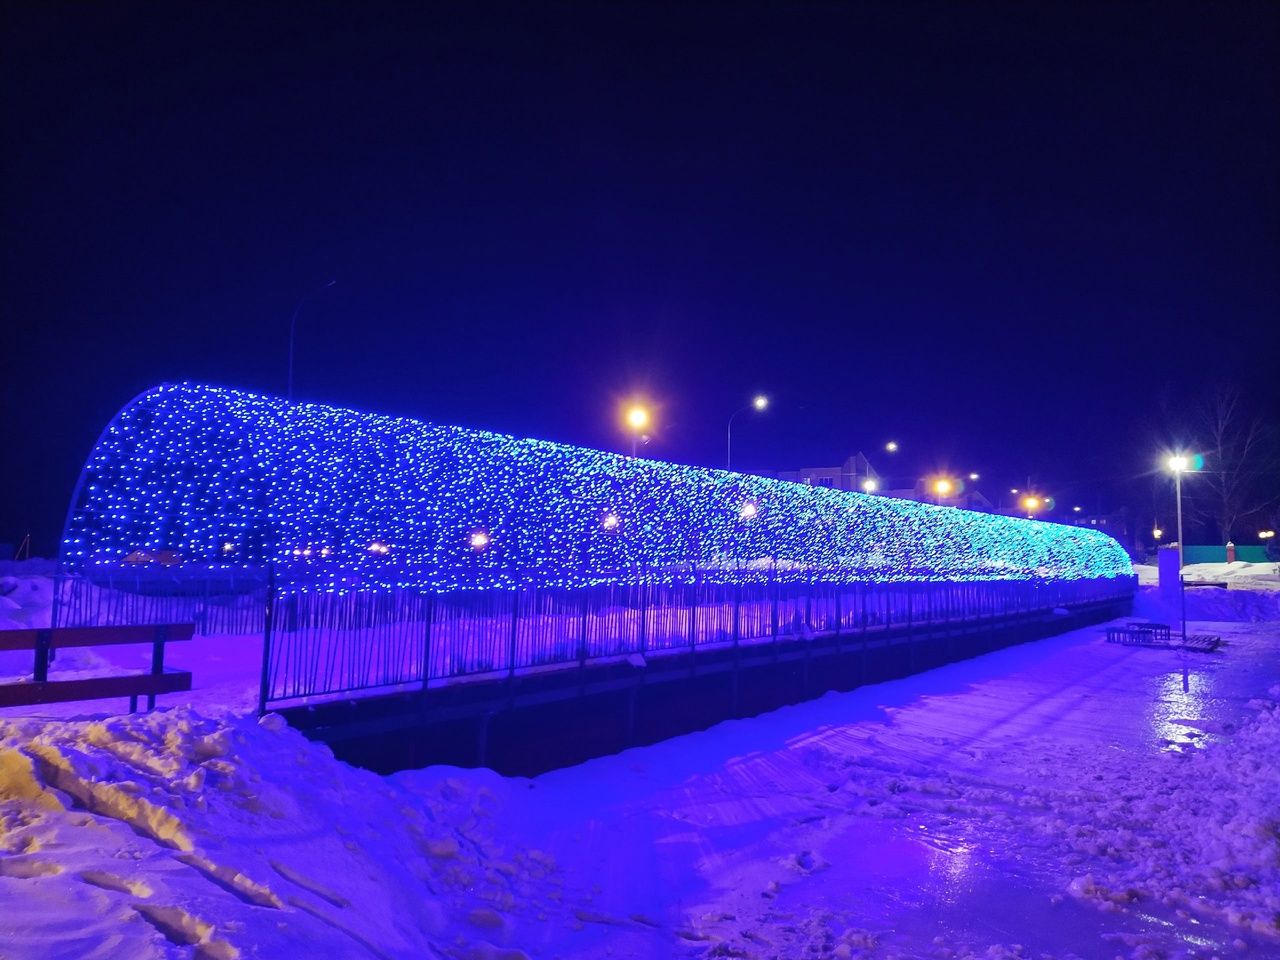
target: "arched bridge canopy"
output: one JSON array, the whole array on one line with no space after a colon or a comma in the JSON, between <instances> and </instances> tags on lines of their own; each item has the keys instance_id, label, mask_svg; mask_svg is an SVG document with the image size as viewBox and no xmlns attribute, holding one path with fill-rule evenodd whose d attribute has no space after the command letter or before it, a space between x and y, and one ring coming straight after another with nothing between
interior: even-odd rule
<instances>
[{"instance_id":1,"label":"arched bridge canopy","mask_svg":"<svg viewBox=\"0 0 1280 960\"><path fill-rule=\"evenodd\" d=\"M846 582L897 580L1073 580L1132 576L1129 559L1117 543L1101 532L644 459L559 444L185 383L151 388L120 411L89 456L70 510L62 547L63 568L74 571L144 562L217 570L261 568L272 561L288 583L338 590L487 588L529 583L575 587L613 581L679 579L694 572L726 580L815 578Z\"/></svg>"}]
</instances>

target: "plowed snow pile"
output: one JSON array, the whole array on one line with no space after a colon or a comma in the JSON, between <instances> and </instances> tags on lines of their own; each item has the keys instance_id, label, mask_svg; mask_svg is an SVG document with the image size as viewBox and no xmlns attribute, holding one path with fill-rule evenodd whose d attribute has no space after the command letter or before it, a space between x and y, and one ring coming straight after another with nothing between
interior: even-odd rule
<instances>
[{"instance_id":1,"label":"plowed snow pile","mask_svg":"<svg viewBox=\"0 0 1280 960\"><path fill-rule=\"evenodd\" d=\"M258 957L426 956L497 957L509 955L489 944L510 940L539 913L558 910L555 869L534 849L505 850L493 840L492 798L475 772L465 780L439 779L432 790L409 794L393 782L335 761L326 748L309 743L273 715L262 720L204 718L189 710L166 711L92 722L0 721L0 954L18 957L148 957L155 956Z\"/></svg>"}]
</instances>

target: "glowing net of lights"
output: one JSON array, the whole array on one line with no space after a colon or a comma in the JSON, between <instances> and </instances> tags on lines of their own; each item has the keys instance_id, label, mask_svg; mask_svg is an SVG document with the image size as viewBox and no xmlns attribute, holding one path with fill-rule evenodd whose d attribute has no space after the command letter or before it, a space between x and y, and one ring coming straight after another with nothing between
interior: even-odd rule
<instances>
[{"instance_id":1,"label":"glowing net of lights","mask_svg":"<svg viewBox=\"0 0 1280 960\"><path fill-rule=\"evenodd\" d=\"M535 584L576 587L609 582L684 581L694 575L722 580L817 579L829 582L1010 579L1071 580L1133 576L1127 556L1114 540L1095 530L985 514L704 468L684 466L559 444L307 404L192 383L154 387L123 409L110 424L86 463L65 531L61 559L66 570L89 569L157 555L189 569L233 570L275 564L284 584L342 591L405 588L436 591Z\"/></svg>"}]
</instances>

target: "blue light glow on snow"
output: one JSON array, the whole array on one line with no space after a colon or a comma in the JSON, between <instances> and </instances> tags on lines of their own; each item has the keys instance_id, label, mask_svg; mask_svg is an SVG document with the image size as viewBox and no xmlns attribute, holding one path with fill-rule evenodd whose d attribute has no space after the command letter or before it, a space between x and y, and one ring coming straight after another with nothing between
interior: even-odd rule
<instances>
[{"instance_id":1,"label":"blue light glow on snow","mask_svg":"<svg viewBox=\"0 0 1280 960\"><path fill-rule=\"evenodd\" d=\"M471 430L187 383L154 387L125 407L110 424L86 463L64 536L61 561L72 570L99 564L114 566L136 551L166 552L165 559L207 568L258 568L271 560L293 580L332 590L489 588L531 584L575 587L608 582L687 581L693 570L725 582L774 579L837 582L917 580L1074 580L1132 576L1129 558L1114 540L1095 530L985 514Z\"/></svg>"}]
</instances>

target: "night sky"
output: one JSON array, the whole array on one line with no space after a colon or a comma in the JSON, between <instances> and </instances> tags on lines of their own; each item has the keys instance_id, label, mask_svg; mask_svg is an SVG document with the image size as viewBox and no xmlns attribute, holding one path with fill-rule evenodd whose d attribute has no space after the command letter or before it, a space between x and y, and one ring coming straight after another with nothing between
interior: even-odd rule
<instances>
[{"instance_id":1,"label":"night sky","mask_svg":"<svg viewBox=\"0 0 1280 960\"><path fill-rule=\"evenodd\" d=\"M0 543L32 533L37 553L53 551L79 466L114 410L153 383L186 378L283 394L290 315L302 297L332 278L299 312L296 389L299 398L599 447L626 448L615 419L620 399L643 392L661 405L652 457L721 466L726 418L758 389L774 397L774 409L735 427L735 466L768 470L836 461L862 448L882 470L909 478L933 469L979 470L991 492L1027 480L1062 498L1113 507L1151 466L1186 397L1218 380L1239 384L1259 410L1280 411L1275 329L1280 305L1280 4L608 4L80 5L8 3L3 23L3 467L0 471ZM894 464L877 451L890 437L904 447Z\"/></svg>"}]
</instances>

